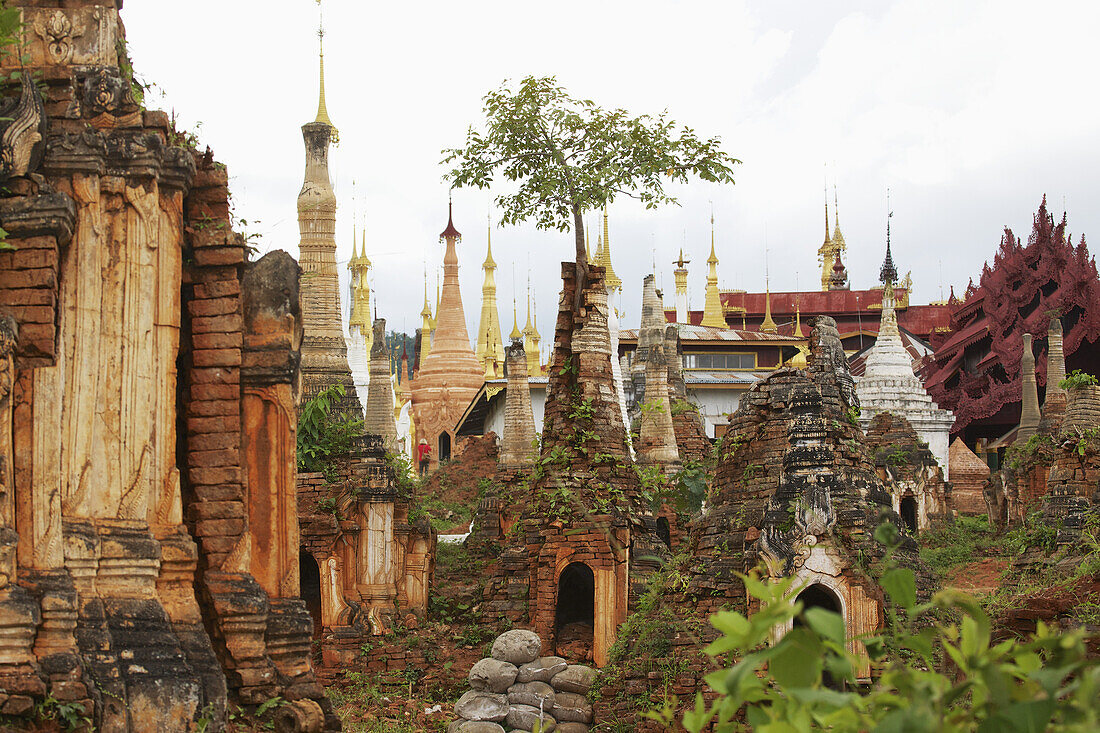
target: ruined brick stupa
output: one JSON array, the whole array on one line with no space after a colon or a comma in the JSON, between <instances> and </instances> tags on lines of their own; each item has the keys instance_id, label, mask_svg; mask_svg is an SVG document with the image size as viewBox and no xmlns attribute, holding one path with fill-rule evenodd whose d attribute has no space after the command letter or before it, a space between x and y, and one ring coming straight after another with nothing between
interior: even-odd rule
<instances>
[{"instance_id":1,"label":"ruined brick stupa","mask_svg":"<svg viewBox=\"0 0 1100 733\"><path fill-rule=\"evenodd\" d=\"M809 604L827 607L843 615L853 654L863 654L862 645L855 641L861 634L875 632L882 620L882 592L863 568L865 563L883 555L883 548L871 538L875 528L884 518L900 524L897 515L890 511L891 497L879 476L853 415L859 403L833 318L818 317L811 337L812 355L808 370L781 368L759 382L744 396L721 446L712 504L695 529L695 560L688 592L699 599L694 608L705 613L731 602L744 603L744 590L736 576L762 562L772 578L793 576L808 586L800 598ZM904 532L896 560L919 570L915 542Z\"/></svg>"},{"instance_id":2,"label":"ruined brick stupa","mask_svg":"<svg viewBox=\"0 0 1100 733\"><path fill-rule=\"evenodd\" d=\"M590 271L580 313L574 313L575 263L562 264L563 281L550 374L540 465L526 481L516 477L510 489L514 499L502 515L501 526L512 526L499 564L485 588L483 610L490 620L505 618L515 623L530 623L551 649L574 652L603 666L619 628L638 599L647 577L667 550L656 533L656 519L643 497L641 484L632 466L622 414L615 390L604 268L593 266Z\"/></svg>"}]
</instances>

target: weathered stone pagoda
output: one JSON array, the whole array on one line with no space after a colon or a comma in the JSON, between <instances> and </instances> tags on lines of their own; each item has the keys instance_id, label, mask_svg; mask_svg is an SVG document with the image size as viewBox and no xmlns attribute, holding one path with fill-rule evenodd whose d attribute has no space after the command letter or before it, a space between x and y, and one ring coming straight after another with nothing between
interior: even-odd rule
<instances>
[{"instance_id":1,"label":"weathered stone pagoda","mask_svg":"<svg viewBox=\"0 0 1100 733\"><path fill-rule=\"evenodd\" d=\"M305 335L302 346L302 376L304 396L308 398L336 384L345 386L345 394L339 405L341 411L362 415L362 407L348 363L347 348L342 328L335 238L337 201L332 188L328 165L329 145L337 140L337 131L329 117L325 102L323 51L320 58L320 80L318 106L315 120L302 126L306 159L303 185L297 200L298 219L300 232L299 261L304 273L301 296ZM369 319L369 314L362 314L362 318Z\"/></svg>"},{"instance_id":2,"label":"weathered stone pagoda","mask_svg":"<svg viewBox=\"0 0 1100 733\"><path fill-rule=\"evenodd\" d=\"M455 446L455 425L484 381L485 371L470 344L459 285L456 245L462 238L453 223L452 209L449 204L448 225L439 238L446 243L443 287L437 310L429 353L421 358L419 370L410 384L412 404L417 430L417 440L424 437L432 448L431 465L436 466L440 460L449 459Z\"/></svg>"},{"instance_id":3,"label":"weathered stone pagoda","mask_svg":"<svg viewBox=\"0 0 1100 733\"><path fill-rule=\"evenodd\" d=\"M295 477L296 404L303 315L299 306L298 265L281 250L250 263L244 238L231 230L226 170L209 153L173 146L181 137L163 112L144 110L134 99L118 0L69 0L64 3L21 3L24 46L1 61L6 72L22 67L22 80L3 87L7 111L0 123L0 221L12 250L0 254L0 441L0 537L5 565L0 576L0 714L26 716L51 699L86 711L93 730L172 733L224 727L230 703L251 711L276 697L286 700L264 722L286 731L338 730L340 725L310 665L310 615L301 599ZM327 146L330 124L320 121L306 138ZM333 202L311 189L302 195L328 210Z\"/></svg>"}]
</instances>

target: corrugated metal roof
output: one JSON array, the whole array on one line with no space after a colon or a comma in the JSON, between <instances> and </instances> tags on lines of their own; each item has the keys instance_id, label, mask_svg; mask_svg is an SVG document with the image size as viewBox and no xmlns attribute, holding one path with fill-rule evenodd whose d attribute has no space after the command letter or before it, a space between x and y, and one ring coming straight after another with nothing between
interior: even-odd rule
<instances>
[{"instance_id":1,"label":"corrugated metal roof","mask_svg":"<svg viewBox=\"0 0 1100 733\"><path fill-rule=\"evenodd\" d=\"M770 374L772 372L760 371L755 372L749 371L719 370L714 371L690 370L684 370L683 373L686 385L696 387L712 384L717 385L743 385L750 386Z\"/></svg>"},{"instance_id":2,"label":"corrugated metal roof","mask_svg":"<svg viewBox=\"0 0 1100 733\"><path fill-rule=\"evenodd\" d=\"M697 325L676 324L682 341L728 341L732 342L759 341L773 341L787 343L794 343L806 340L793 337L793 336L735 329L727 329ZM638 339L639 329L625 329L620 331L620 341L634 341Z\"/></svg>"}]
</instances>

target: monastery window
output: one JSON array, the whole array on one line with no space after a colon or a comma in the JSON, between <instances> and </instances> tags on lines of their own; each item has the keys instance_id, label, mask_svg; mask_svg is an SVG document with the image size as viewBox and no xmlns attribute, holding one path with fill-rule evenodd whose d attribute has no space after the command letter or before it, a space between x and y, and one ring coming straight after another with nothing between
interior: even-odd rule
<instances>
[{"instance_id":1,"label":"monastery window","mask_svg":"<svg viewBox=\"0 0 1100 733\"><path fill-rule=\"evenodd\" d=\"M752 370L756 368L756 353L707 353L685 354L684 361L686 369L724 370Z\"/></svg>"},{"instance_id":2,"label":"monastery window","mask_svg":"<svg viewBox=\"0 0 1100 733\"><path fill-rule=\"evenodd\" d=\"M558 584L558 596L555 617L555 626L558 631L568 625L577 623L594 625L595 611L595 587L593 570L587 565L578 561L568 565L561 573Z\"/></svg>"},{"instance_id":3,"label":"monastery window","mask_svg":"<svg viewBox=\"0 0 1100 733\"><path fill-rule=\"evenodd\" d=\"M906 496L901 499L899 512L904 526L910 533L915 533L918 527L917 516L917 503L915 498L911 496Z\"/></svg>"},{"instance_id":4,"label":"monastery window","mask_svg":"<svg viewBox=\"0 0 1100 733\"><path fill-rule=\"evenodd\" d=\"M312 554L304 550L300 550L299 559L300 589L301 597L305 602L313 621L313 639L320 638L322 631L322 624L320 570L318 565Z\"/></svg>"}]
</instances>

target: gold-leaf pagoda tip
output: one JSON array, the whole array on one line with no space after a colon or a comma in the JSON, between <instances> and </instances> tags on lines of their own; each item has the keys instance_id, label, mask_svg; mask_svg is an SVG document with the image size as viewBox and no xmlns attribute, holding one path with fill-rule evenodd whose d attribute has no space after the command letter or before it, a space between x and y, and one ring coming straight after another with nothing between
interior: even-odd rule
<instances>
[{"instance_id":1,"label":"gold-leaf pagoda tip","mask_svg":"<svg viewBox=\"0 0 1100 733\"><path fill-rule=\"evenodd\" d=\"M319 48L319 92L318 107L315 122L326 124L334 128L334 126L328 114L326 104L325 95L324 72L323 38L324 34L323 17L323 10L322 10L318 28ZM319 7L321 7L321 0L316 0Z\"/></svg>"}]
</instances>

